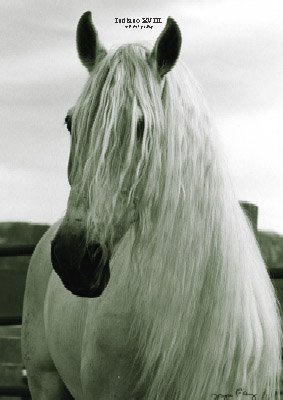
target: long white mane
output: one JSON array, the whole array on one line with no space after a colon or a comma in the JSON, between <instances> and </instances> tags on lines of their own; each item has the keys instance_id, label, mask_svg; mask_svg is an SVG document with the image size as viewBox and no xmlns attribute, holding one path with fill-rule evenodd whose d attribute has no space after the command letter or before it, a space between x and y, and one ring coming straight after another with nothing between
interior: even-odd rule
<instances>
[{"instance_id":1,"label":"long white mane","mask_svg":"<svg viewBox=\"0 0 283 400\"><path fill-rule=\"evenodd\" d=\"M99 242L112 253L118 229L122 232L125 211L132 212L134 216L130 230L131 252L127 267L121 270L121 280L127 283L123 289L134 311L131 335L137 340L141 367L138 387L146 388L146 400L194 400L211 399L213 394L234 394L239 389L275 400L275 391L279 389L281 333L275 294L250 227L235 197L224 167L219 156L219 147L202 93L192 76L180 62L165 76L163 84L159 83L147 60L147 50L140 45L127 45L106 56L92 72L73 113L73 145L74 150L73 175L79 175L82 183L81 195L88 198L88 240L99 238ZM137 134L141 122L145 126L140 138Z\"/></svg>"}]
</instances>

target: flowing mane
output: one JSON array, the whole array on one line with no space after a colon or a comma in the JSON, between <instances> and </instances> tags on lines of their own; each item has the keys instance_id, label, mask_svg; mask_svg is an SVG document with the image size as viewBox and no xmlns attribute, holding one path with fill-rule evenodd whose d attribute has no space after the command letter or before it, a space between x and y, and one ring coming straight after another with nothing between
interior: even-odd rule
<instances>
[{"instance_id":1,"label":"flowing mane","mask_svg":"<svg viewBox=\"0 0 283 400\"><path fill-rule=\"evenodd\" d=\"M102 247L113 254L111 278L117 282L117 290L123 286L126 298L134 311L131 334L138 344L137 360L141 366L137 388L146 388L146 400L189 400L210 399L214 393L233 393L238 388L275 400L275 390L279 390L281 336L278 311L274 291L250 226L238 203L221 157L215 131L201 90L189 71L179 60L161 84L148 63L149 51L141 45L134 44L123 46L103 58L90 74L88 81L74 109L72 132L73 159L72 176L80 176L82 197L87 197L87 239L90 244L97 236ZM134 214L133 221L127 234L115 247L115 238L125 203ZM119 271L114 266L116 257L126 254L126 247L128 252L124 265ZM141 125L143 133L137 135Z\"/></svg>"}]
</instances>

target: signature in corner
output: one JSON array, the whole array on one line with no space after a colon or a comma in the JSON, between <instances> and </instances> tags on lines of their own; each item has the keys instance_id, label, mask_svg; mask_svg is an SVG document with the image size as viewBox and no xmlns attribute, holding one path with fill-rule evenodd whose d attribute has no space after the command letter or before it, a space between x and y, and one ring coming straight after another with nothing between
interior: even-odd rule
<instances>
[{"instance_id":1,"label":"signature in corner","mask_svg":"<svg viewBox=\"0 0 283 400\"><path fill-rule=\"evenodd\" d=\"M236 388L235 394L237 398L242 395L243 396L250 396L249 399L250 400L256 400L257 398L257 394L248 393L247 391L242 389L243 388L238 388L237 390ZM215 400L226 399L226 400L230 398L234 398L233 394L227 393L229 394L224 394L218 393L220 394L212 394L212 396L216 396L214 398Z\"/></svg>"}]
</instances>

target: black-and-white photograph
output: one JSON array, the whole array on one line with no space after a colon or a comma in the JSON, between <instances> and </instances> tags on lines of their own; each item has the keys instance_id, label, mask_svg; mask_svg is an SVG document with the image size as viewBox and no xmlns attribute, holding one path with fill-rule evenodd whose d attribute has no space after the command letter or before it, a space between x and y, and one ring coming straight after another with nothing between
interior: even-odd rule
<instances>
[{"instance_id":1,"label":"black-and-white photograph","mask_svg":"<svg viewBox=\"0 0 283 400\"><path fill-rule=\"evenodd\" d=\"M283 258L283 140L282 123L283 101L283 4L281 0L188 0L164 1L64 0L55 2L38 0L2 0L0 4L1 47L0 78L1 147L0 154L0 400L210 400L214 399L261 400L280 400L283 396L282 350Z\"/></svg>"}]
</instances>

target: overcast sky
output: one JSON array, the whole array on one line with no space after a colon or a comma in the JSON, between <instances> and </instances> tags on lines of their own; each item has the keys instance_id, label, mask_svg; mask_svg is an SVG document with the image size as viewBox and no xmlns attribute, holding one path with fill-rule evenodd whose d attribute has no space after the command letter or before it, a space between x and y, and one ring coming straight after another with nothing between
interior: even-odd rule
<instances>
[{"instance_id":1,"label":"overcast sky","mask_svg":"<svg viewBox=\"0 0 283 400\"><path fill-rule=\"evenodd\" d=\"M76 24L83 11L92 10L94 23L104 44L107 48L135 41L147 42L152 45L170 14L178 23L183 35L182 57L202 85L214 114L226 156L226 160L239 199L252 202L259 206L259 228L283 233L283 133L282 129L283 103L283 0L229 0L185 1L144 0L139 2L130 0L115 1L99 0L44 0L2 0L0 4L1 55L0 72L0 117L1 123L0 172L0 221L17 220L54 223L64 213L69 189L66 174L69 146L69 137L63 123L66 112L75 102L87 77L87 73L81 65L76 54L75 39ZM160 17L162 22L147 30L127 30L123 24L115 24L115 17L122 18Z\"/></svg>"}]
</instances>

